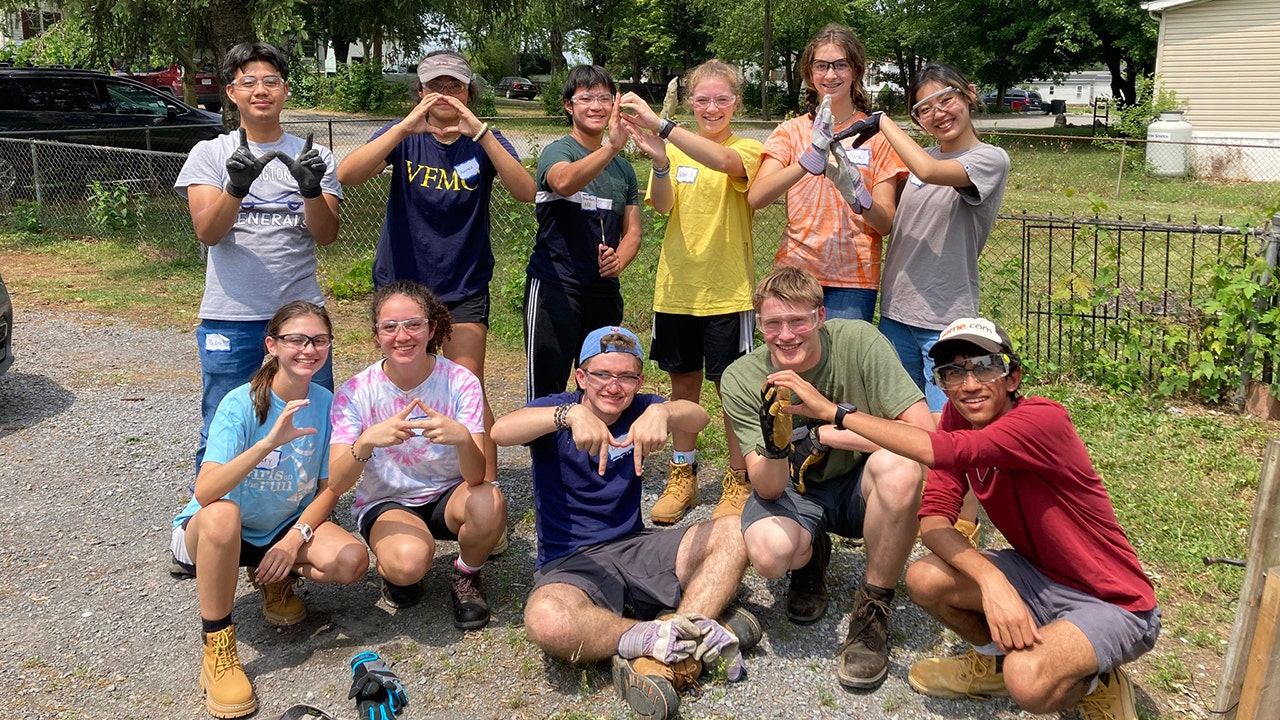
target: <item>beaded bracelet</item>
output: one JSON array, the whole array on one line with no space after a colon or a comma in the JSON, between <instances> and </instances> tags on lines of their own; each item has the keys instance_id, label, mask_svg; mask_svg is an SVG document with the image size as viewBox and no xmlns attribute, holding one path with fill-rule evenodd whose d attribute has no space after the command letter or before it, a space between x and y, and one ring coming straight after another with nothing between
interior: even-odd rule
<instances>
[{"instance_id":1,"label":"beaded bracelet","mask_svg":"<svg viewBox=\"0 0 1280 720\"><path fill-rule=\"evenodd\" d=\"M489 124L486 122L481 124L481 128L477 132L472 138L474 142L478 142L488 133L490 129Z\"/></svg>"},{"instance_id":2,"label":"beaded bracelet","mask_svg":"<svg viewBox=\"0 0 1280 720\"><path fill-rule=\"evenodd\" d=\"M659 179L668 177L670 170L670 163L669 163L661 168L654 166L652 170L654 177Z\"/></svg>"},{"instance_id":3,"label":"beaded bracelet","mask_svg":"<svg viewBox=\"0 0 1280 720\"><path fill-rule=\"evenodd\" d=\"M371 450L369 457L361 457L356 453L355 448L353 443L350 447L351 456L359 463L367 463L373 456L373 451Z\"/></svg>"},{"instance_id":4,"label":"beaded bracelet","mask_svg":"<svg viewBox=\"0 0 1280 720\"><path fill-rule=\"evenodd\" d=\"M564 403L556 408L554 419L555 428L560 431L569 429L568 415L575 403Z\"/></svg>"}]
</instances>

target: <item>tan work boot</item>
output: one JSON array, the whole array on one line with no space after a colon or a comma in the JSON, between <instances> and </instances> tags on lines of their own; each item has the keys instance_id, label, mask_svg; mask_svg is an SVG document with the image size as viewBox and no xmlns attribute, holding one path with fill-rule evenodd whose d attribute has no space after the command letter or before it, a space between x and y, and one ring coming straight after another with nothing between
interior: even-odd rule
<instances>
[{"instance_id":1,"label":"tan work boot","mask_svg":"<svg viewBox=\"0 0 1280 720\"><path fill-rule=\"evenodd\" d=\"M205 635L203 661L199 679L200 685L206 696L206 708L211 715L218 718L236 718L251 714L258 709L252 686L239 663L233 624L223 630Z\"/></svg>"},{"instance_id":2,"label":"tan work boot","mask_svg":"<svg viewBox=\"0 0 1280 720\"><path fill-rule=\"evenodd\" d=\"M744 506L750 495L752 489L745 470L736 470L728 468L722 481L722 491L721 498L712 514L712 521L725 516L741 516Z\"/></svg>"},{"instance_id":3,"label":"tan work boot","mask_svg":"<svg viewBox=\"0 0 1280 720\"><path fill-rule=\"evenodd\" d=\"M980 524L960 518L954 524L955 529L965 536L971 546L977 550L979 543Z\"/></svg>"},{"instance_id":4,"label":"tan work boot","mask_svg":"<svg viewBox=\"0 0 1280 720\"><path fill-rule=\"evenodd\" d=\"M908 677L909 684L915 691L928 696L942 698L962 698L1009 697L1002 673L996 671L998 658L977 653L972 647L964 655L942 658L929 658L916 662L910 669Z\"/></svg>"},{"instance_id":5,"label":"tan work boot","mask_svg":"<svg viewBox=\"0 0 1280 720\"><path fill-rule=\"evenodd\" d=\"M246 568L248 580L262 595L264 617L269 623L279 626L289 626L299 623L307 617L307 611L302 601L294 592L294 587L301 582L301 578L291 575L279 582L266 584L259 584L255 578L255 568Z\"/></svg>"},{"instance_id":6,"label":"tan work boot","mask_svg":"<svg viewBox=\"0 0 1280 720\"><path fill-rule=\"evenodd\" d=\"M678 464L671 461L667 485L651 512L651 520L654 524L667 525L679 522L689 510L697 506L700 502L695 469L692 464Z\"/></svg>"},{"instance_id":7,"label":"tan work boot","mask_svg":"<svg viewBox=\"0 0 1280 720\"><path fill-rule=\"evenodd\" d=\"M1134 691L1130 680L1125 672L1118 667L1101 675L1095 690L1080 701L1076 707L1083 720L1138 720L1134 700Z\"/></svg>"}]
</instances>

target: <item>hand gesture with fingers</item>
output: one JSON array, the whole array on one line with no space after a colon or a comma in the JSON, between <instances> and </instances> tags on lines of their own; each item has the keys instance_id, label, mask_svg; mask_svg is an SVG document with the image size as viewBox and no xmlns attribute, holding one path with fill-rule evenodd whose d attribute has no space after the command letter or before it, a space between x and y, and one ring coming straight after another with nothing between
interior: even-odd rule
<instances>
[{"instance_id":1,"label":"hand gesture with fingers","mask_svg":"<svg viewBox=\"0 0 1280 720\"><path fill-rule=\"evenodd\" d=\"M412 427L421 429L421 436L433 442L446 445L456 446L472 441L471 433L464 425L450 417L420 403L426 418L410 421Z\"/></svg>"},{"instance_id":2,"label":"hand gesture with fingers","mask_svg":"<svg viewBox=\"0 0 1280 720\"><path fill-rule=\"evenodd\" d=\"M481 130L482 123L462 100L452 95L442 95L438 103L452 106L458 113L458 120L457 124L437 130L431 130L432 134L443 135L453 133L460 133L472 137Z\"/></svg>"},{"instance_id":3,"label":"hand gesture with fingers","mask_svg":"<svg viewBox=\"0 0 1280 720\"><path fill-rule=\"evenodd\" d=\"M821 175L826 172L828 149L833 139L833 117L831 109L831 95L825 95L821 105L815 115L811 132L811 147L804 151L799 160L799 164L808 172L814 175Z\"/></svg>"},{"instance_id":4,"label":"hand gesture with fingers","mask_svg":"<svg viewBox=\"0 0 1280 720\"><path fill-rule=\"evenodd\" d=\"M261 156L255 157L248 144L246 130L242 127L238 129L239 145L228 158L225 164L228 176L228 181L224 189L233 197L242 199L247 196L253 183L260 175L263 169L276 157L276 153L266 153Z\"/></svg>"},{"instance_id":5,"label":"hand gesture with fingers","mask_svg":"<svg viewBox=\"0 0 1280 720\"><path fill-rule=\"evenodd\" d=\"M430 132L434 134L439 134L440 130L431 125L429 118L429 112L432 106L441 101L445 96L441 93L432 93L428 92L422 96L420 100L399 124L406 131L412 134L420 134Z\"/></svg>"},{"instance_id":6,"label":"hand gesture with fingers","mask_svg":"<svg viewBox=\"0 0 1280 720\"><path fill-rule=\"evenodd\" d=\"M603 476L606 469L609 455L608 448L612 445L617 445L605 423L582 405L574 405L565 418L577 449L587 452L589 456L598 458L598 473Z\"/></svg>"},{"instance_id":7,"label":"hand gesture with fingers","mask_svg":"<svg viewBox=\"0 0 1280 720\"><path fill-rule=\"evenodd\" d=\"M649 104L634 92L626 92L619 100L619 108L628 110L632 113L622 115L624 120L628 120L635 125L655 132L660 128L661 120L657 114L653 112Z\"/></svg>"},{"instance_id":8,"label":"hand gesture with fingers","mask_svg":"<svg viewBox=\"0 0 1280 720\"><path fill-rule=\"evenodd\" d=\"M406 407L391 417L373 425L363 431L361 437L376 447L381 448L401 444L417 434L413 431L418 422L409 421L408 417L416 411L426 412L419 399L414 398Z\"/></svg>"},{"instance_id":9,"label":"hand gesture with fingers","mask_svg":"<svg viewBox=\"0 0 1280 720\"><path fill-rule=\"evenodd\" d=\"M608 135L607 140L608 144L612 151L616 154L622 150L629 138L628 134L623 127L620 116L621 102L621 97L615 97L609 117L607 128Z\"/></svg>"},{"instance_id":10,"label":"hand gesture with fingers","mask_svg":"<svg viewBox=\"0 0 1280 720\"><path fill-rule=\"evenodd\" d=\"M653 160L653 165L657 167L669 165L669 161L666 152L666 142L642 125L640 121L631 116L623 115L621 119L622 125L637 147Z\"/></svg>"},{"instance_id":11,"label":"hand gesture with fingers","mask_svg":"<svg viewBox=\"0 0 1280 720\"><path fill-rule=\"evenodd\" d=\"M633 447L635 470L638 476L643 475L643 462L645 458L660 451L665 447L669 435L667 410L660 403L648 407L632 424L629 432L619 446L628 444Z\"/></svg>"},{"instance_id":12,"label":"hand gesture with fingers","mask_svg":"<svg viewBox=\"0 0 1280 720\"><path fill-rule=\"evenodd\" d=\"M288 168L298 184L299 192L303 198L310 199L319 198L322 192L321 182L327 169L327 165L317 149L313 147L314 133L309 133L302 150L297 158L291 158L283 152L277 151L274 155L282 161Z\"/></svg>"},{"instance_id":13,"label":"hand gesture with fingers","mask_svg":"<svg viewBox=\"0 0 1280 720\"><path fill-rule=\"evenodd\" d=\"M785 370L770 374L767 379L768 383L776 387L788 389L795 404L783 407L780 411L788 415L800 415L828 423L835 413L835 403L824 396L810 383L793 371Z\"/></svg>"},{"instance_id":14,"label":"hand gesture with fingers","mask_svg":"<svg viewBox=\"0 0 1280 720\"><path fill-rule=\"evenodd\" d=\"M264 439L273 448L279 448L300 437L317 433L317 428L298 428L294 426L294 416L303 408L310 404L310 399L298 399L289 401Z\"/></svg>"}]
</instances>

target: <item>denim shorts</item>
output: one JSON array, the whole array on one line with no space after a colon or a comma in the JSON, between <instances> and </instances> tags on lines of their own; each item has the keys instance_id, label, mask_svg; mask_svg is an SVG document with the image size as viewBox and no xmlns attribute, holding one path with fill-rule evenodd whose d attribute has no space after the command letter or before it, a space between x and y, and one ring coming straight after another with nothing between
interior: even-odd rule
<instances>
[{"instance_id":1,"label":"denim shorts","mask_svg":"<svg viewBox=\"0 0 1280 720\"><path fill-rule=\"evenodd\" d=\"M824 300L823 304L826 309L826 319L860 319L870 323L873 319L875 312L878 291L874 289L823 287Z\"/></svg>"},{"instance_id":2,"label":"denim shorts","mask_svg":"<svg viewBox=\"0 0 1280 720\"><path fill-rule=\"evenodd\" d=\"M879 323L879 330L896 350L900 360L910 376L924 394L930 411L934 413L940 413L947 400L945 392L935 384L933 378L934 360L929 356L929 352L937 341L941 331L907 325L881 315Z\"/></svg>"}]
</instances>

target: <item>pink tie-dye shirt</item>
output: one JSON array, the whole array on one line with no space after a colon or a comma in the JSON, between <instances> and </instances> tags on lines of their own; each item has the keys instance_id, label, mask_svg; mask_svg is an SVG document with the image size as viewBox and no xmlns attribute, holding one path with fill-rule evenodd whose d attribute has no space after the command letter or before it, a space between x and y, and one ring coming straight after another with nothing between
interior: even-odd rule
<instances>
[{"instance_id":1,"label":"pink tie-dye shirt","mask_svg":"<svg viewBox=\"0 0 1280 720\"><path fill-rule=\"evenodd\" d=\"M335 394L331 414L332 432L331 443L352 445L365 429L401 412L415 397L434 410L458 421L474 434L483 433L483 394L480 382L468 369L437 355L434 371L420 385L408 391L401 390L383 373L383 361L378 361L342 384ZM358 526L368 509L382 502L392 501L409 506L419 506L432 501L463 480L455 447L433 443L424 437L410 437L404 444L375 449L372 459L365 465L352 508L353 517Z\"/></svg>"}]
</instances>

